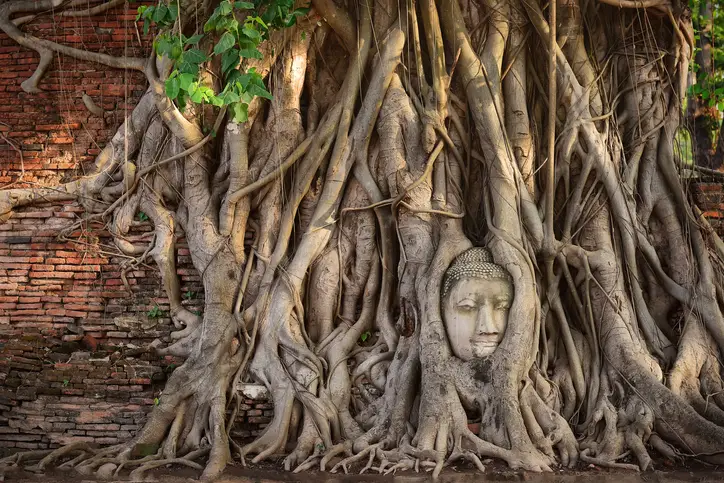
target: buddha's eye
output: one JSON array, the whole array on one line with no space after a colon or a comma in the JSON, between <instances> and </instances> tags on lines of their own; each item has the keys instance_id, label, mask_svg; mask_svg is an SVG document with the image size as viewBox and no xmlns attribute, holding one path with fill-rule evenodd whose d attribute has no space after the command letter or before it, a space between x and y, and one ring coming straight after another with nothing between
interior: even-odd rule
<instances>
[{"instance_id":1,"label":"buddha's eye","mask_svg":"<svg viewBox=\"0 0 724 483\"><path fill-rule=\"evenodd\" d=\"M457 304L457 308L462 311L469 311L473 310L477 307L476 306L474 302L469 300L463 300Z\"/></svg>"},{"instance_id":2,"label":"buddha's eye","mask_svg":"<svg viewBox=\"0 0 724 483\"><path fill-rule=\"evenodd\" d=\"M495 309L501 311L510 309L510 305L511 305L509 301L505 300L506 301L498 301L495 305Z\"/></svg>"}]
</instances>

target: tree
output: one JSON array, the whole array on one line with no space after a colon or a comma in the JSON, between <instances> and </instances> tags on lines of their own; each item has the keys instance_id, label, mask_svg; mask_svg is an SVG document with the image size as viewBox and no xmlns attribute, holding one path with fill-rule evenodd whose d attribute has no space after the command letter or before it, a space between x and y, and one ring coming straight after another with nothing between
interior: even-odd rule
<instances>
[{"instance_id":1,"label":"tree","mask_svg":"<svg viewBox=\"0 0 724 483\"><path fill-rule=\"evenodd\" d=\"M173 461L190 465L207 454L203 478L214 478L234 457L256 462L286 450L286 468L326 467L336 457L335 470L363 460L385 472L426 465L437 475L446 463L463 457L482 468L481 457L501 458L514 468L541 471L582 461L621 468L649 468L652 450L672 459L684 456L724 462L724 393L722 384L724 245L692 203L679 177L674 145L694 42L689 9L675 0L610 0L553 3L434 0L358 3L313 0L309 12L283 0L160 3L139 12L139 19L159 30L151 58L116 58L73 49L23 33L12 20L75 6L63 0L12 0L0 5L0 27L21 45L37 50L42 61L24 88L35 89L54 52L146 73L150 88L96 160L96 173L52 189L13 188L0 192L0 214L39 200L81 199L91 217L106 219L121 251L142 255L148 248L130 245L121 239L138 209L149 215L157 232L149 254L156 261L172 306L175 342L158 352L186 356L142 430L130 443L100 450L77 445L5 460L41 458L38 467L71 458L70 465L88 473L109 462L141 472ZM478 266L511 284L490 312L507 314L505 330L482 335L486 351L467 358L457 352L448 289ZM274 400L274 421L254 442L241 447L227 435L239 402L238 385L249 378L266 384ZM205 288L203 317L183 309L174 266L174 236L182 227ZM451 308L462 319L480 308L467 302ZM617 462L628 451L634 464ZM468 421L480 421L476 435Z\"/></svg>"}]
</instances>

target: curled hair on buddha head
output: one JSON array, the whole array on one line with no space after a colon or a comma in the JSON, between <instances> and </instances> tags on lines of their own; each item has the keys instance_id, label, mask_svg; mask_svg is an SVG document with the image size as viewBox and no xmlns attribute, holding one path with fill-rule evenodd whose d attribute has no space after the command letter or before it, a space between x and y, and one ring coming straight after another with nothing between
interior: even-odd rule
<instances>
[{"instance_id":1,"label":"curled hair on buddha head","mask_svg":"<svg viewBox=\"0 0 724 483\"><path fill-rule=\"evenodd\" d=\"M486 280L500 280L512 283L512 278L508 272L501 266L494 263L492 255L486 248L480 247L472 247L456 257L445 273L443 280L443 288L442 295L445 296L455 283L462 278L468 277Z\"/></svg>"}]
</instances>

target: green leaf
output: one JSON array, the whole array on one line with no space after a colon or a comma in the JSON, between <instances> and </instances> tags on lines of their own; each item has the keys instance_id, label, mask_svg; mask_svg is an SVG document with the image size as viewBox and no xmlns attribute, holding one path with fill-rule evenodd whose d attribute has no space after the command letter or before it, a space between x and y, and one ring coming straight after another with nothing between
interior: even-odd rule
<instances>
[{"instance_id":1,"label":"green leaf","mask_svg":"<svg viewBox=\"0 0 724 483\"><path fill-rule=\"evenodd\" d=\"M272 94L268 92L265 88L255 84L253 84L248 86L248 92L253 95L271 100L273 98Z\"/></svg>"},{"instance_id":2,"label":"green leaf","mask_svg":"<svg viewBox=\"0 0 724 483\"><path fill-rule=\"evenodd\" d=\"M145 18L144 21L143 29L144 35L146 35L148 34L151 22L150 21L148 18Z\"/></svg>"},{"instance_id":3,"label":"green leaf","mask_svg":"<svg viewBox=\"0 0 724 483\"><path fill-rule=\"evenodd\" d=\"M264 29L268 29L269 28L267 24L261 17L257 16L256 17L252 17L250 20L255 22L262 26Z\"/></svg>"},{"instance_id":4,"label":"green leaf","mask_svg":"<svg viewBox=\"0 0 724 483\"><path fill-rule=\"evenodd\" d=\"M237 69L229 71L226 78L226 86L227 90L232 87L237 83L240 78L242 74L238 69Z\"/></svg>"},{"instance_id":5,"label":"green leaf","mask_svg":"<svg viewBox=\"0 0 724 483\"><path fill-rule=\"evenodd\" d=\"M233 6L237 9L245 9L250 10L254 9L254 4L249 2L240 1L236 1Z\"/></svg>"},{"instance_id":6,"label":"green leaf","mask_svg":"<svg viewBox=\"0 0 724 483\"><path fill-rule=\"evenodd\" d=\"M170 23L174 22L178 17L179 12L179 8L177 3L171 3L168 8L168 12L167 17L168 18Z\"/></svg>"},{"instance_id":7,"label":"green leaf","mask_svg":"<svg viewBox=\"0 0 724 483\"><path fill-rule=\"evenodd\" d=\"M176 99L178 96L180 88L180 83L178 77L173 77L166 80L165 85L165 91L167 96L171 99Z\"/></svg>"},{"instance_id":8,"label":"green leaf","mask_svg":"<svg viewBox=\"0 0 724 483\"><path fill-rule=\"evenodd\" d=\"M203 30L205 33L210 32L215 30L219 19L219 17L216 11L210 16L210 17L205 24Z\"/></svg>"},{"instance_id":9,"label":"green leaf","mask_svg":"<svg viewBox=\"0 0 724 483\"><path fill-rule=\"evenodd\" d=\"M159 23L163 21L166 16L168 12L168 8L165 4L161 3L154 9L153 13L152 20L158 24Z\"/></svg>"},{"instance_id":10,"label":"green leaf","mask_svg":"<svg viewBox=\"0 0 724 483\"><path fill-rule=\"evenodd\" d=\"M214 54L221 54L225 52L234 46L236 42L234 35L229 32L225 32L219 41L214 48Z\"/></svg>"},{"instance_id":11,"label":"green leaf","mask_svg":"<svg viewBox=\"0 0 724 483\"><path fill-rule=\"evenodd\" d=\"M191 101L195 103L201 103L204 99L204 95L202 90L201 90L196 82L193 82L188 90L189 96Z\"/></svg>"},{"instance_id":12,"label":"green leaf","mask_svg":"<svg viewBox=\"0 0 724 483\"><path fill-rule=\"evenodd\" d=\"M237 81L241 89L242 90L246 90L251 81L252 78L252 74L248 73L241 73L238 77L238 81Z\"/></svg>"},{"instance_id":13,"label":"green leaf","mask_svg":"<svg viewBox=\"0 0 724 483\"><path fill-rule=\"evenodd\" d=\"M182 73L178 76L180 88L185 91L188 91L191 84L196 80L196 76L192 74L188 73Z\"/></svg>"},{"instance_id":14,"label":"green leaf","mask_svg":"<svg viewBox=\"0 0 724 483\"><path fill-rule=\"evenodd\" d=\"M187 46L190 45L195 45L199 43L200 41L204 36L203 34L198 34L185 39L183 43Z\"/></svg>"},{"instance_id":15,"label":"green leaf","mask_svg":"<svg viewBox=\"0 0 724 483\"><path fill-rule=\"evenodd\" d=\"M138 7L137 12L136 21L140 21L145 11L147 10L148 6L144 5Z\"/></svg>"},{"instance_id":16,"label":"green leaf","mask_svg":"<svg viewBox=\"0 0 724 483\"><path fill-rule=\"evenodd\" d=\"M240 101L240 97L236 92L230 91L225 91L218 97L222 100L224 105L229 105Z\"/></svg>"},{"instance_id":17,"label":"green leaf","mask_svg":"<svg viewBox=\"0 0 724 483\"><path fill-rule=\"evenodd\" d=\"M186 73L190 74L194 76L198 75L199 69L199 65L195 63L191 63L184 61L177 63L177 71L181 73Z\"/></svg>"},{"instance_id":18,"label":"green leaf","mask_svg":"<svg viewBox=\"0 0 724 483\"><path fill-rule=\"evenodd\" d=\"M218 8L221 15L229 15L232 11L233 8L231 2L228 0L224 0L219 4Z\"/></svg>"},{"instance_id":19,"label":"green leaf","mask_svg":"<svg viewBox=\"0 0 724 483\"><path fill-rule=\"evenodd\" d=\"M176 100L178 107L181 112L184 112L188 99L188 95L186 91L180 91L178 98Z\"/></svg>"},{"instance_id":20,"label":"green leaf","mask_svg":"<svg viewBox=\"0 0 724 483\"><path fill-rule=\"evenodd\" d=\"M153 15L157 7L153 6L149 6L142 14L142 18L152 20Z\"/></svg>"},{"instance_id":21,"label":"green leaf","mask_svg":"<svg viewBox=\"0 0 724 483\"><path fill-rule=\"evenodd\" d=\"M215 95L212 90L212 94L207 96L208 98L208 102L213 105L217 107L220 107L224 105L224 100L220 97Z\"/></svg>"},{"instance_id":22,"label":"green leaf","mask_svg":"<svg viewBox=\"0 0 724 483\"><path fill-rule=\"evenodd\" d=\"M244 27L243 29L242 27L242 33L247 37L252 40L252 41L257 42L261 41L262 37L260 33L256 30L248 27Z\"/></svg>"},{"instance_id":23,"label":"green leaf","mask_svg":"<svg viewBox=\"0 0 724 483\"><path fill-rule=\"evenodd\" d=\"M166 35L163 35L158 38L156 45L156 51L159 56L168 55L170 58L174 46L173 39Z\"/></svg>"},{"instance_id":24,"label":"green leaf","mask_svg":"<svg viewBox=\"0 0 724 483\"><path fill-rule=\"evenodd\" d=\"M162 312L158 306L156 304L146 315L150 318L157 318L162 316Z\"/></svg>"},{"instance_id":25,"label":"green leaf","mask_svg":"<svg viewBox=\"0 0 724 483\"><path fill-rule=\"evenodd\" d=\"M154 398L154 405L157 406L161 403L160 402L159 398Z\"/></svg>"},{"instance_id":26,"label":"green leaf","mask_svg":"<svg viewBox=\"0 0 724 483\"><path fill-rule=\"evenodd\" d=\"M253 95L246 91L240 93L240 98L241 102L248 104L254 99Z\"/></svg>"},{"instance_id":27,"label":"green leaf","mask_svg":"<svg viewBox=\"0 0 724 483\"><path fill-rule=\"evenodd\" d=\"M268 8L262 15L261 17L256 17L254 20L258 19L259 22L266 27L266 25L271 24L275 21L278 11L276 8Z\"/></svg>"},{"instance_id":28,"label":"green leaf","mask_svg":"<svg viewBox=\"0 0 724 483\"><path fill-rule=\"evenodd\" d=\"M231 109L233 117L235 122L242 123L248 121L248 105L240 102L238 102L231 105Z\"/></svg>"},{"instance_id":29,"label":"green leaf","mask_svg":"<svg viewBox=\"0 0 724 483\"><path fill-rule=\"evenodd\" d=\"M217 22L215 28L217 32L225 31L232 32L237 32L239 24L237 20L230 16L225 17L221 17Z\"/></svg>"},{"instance_id":30,"label":"green leaf","mask_svg":"<svg viewBox=\"0 0 724 483\"><path fill-rule=\"evenodd\" d=\"M206 61L207 57L201 50L197 49L191 49L184 52L183 57L184 61L194 64L199 64Z\"/></svg>"},{"instance_id":31,"label":"green leaf","mask_svg":"<svg viewBox=\"0 0 724 483\"><path fill-rule=\"evenodd\" d=\"M308 7L304 7L296 9L292 12L291 11L290 17L287 21L285 25L287 27L293 26L296 22L297 17L301 17L307 15L311 9Z\"/></svg>"},{"instance_id":32,"label":"green leaf","mask_svg":"<svg viewBox=\"0 0 724 483\"><path fill-rule=\"evenodd\" d=\"M260 59L264 58L262 54L258 49L255 48L251 49L240 49L239 52L240 56L244 58L249 58Z\"/></svg>"},{"instance_id":33,"label":"green leaf","mask_svg":"<svg viewBox=\"0 0 724 483\"><path fill-rule=\"evenodd\" d=\"M143 212L139 212L138 215L139 220L143 222L143 221L147 221L149 219L148 215Z\"/></svg>"},{"instance_id":34,"label":"green leaf","mask_svg":"<svg viewBox=\"0 0 724 483\"><path fill-rule=\"evenodd\" d=\"M232 69L236 67L240 59L239 49L232 48L225 52L222 56L222 72L225 74Z\"/></svg>"}]
</instances>

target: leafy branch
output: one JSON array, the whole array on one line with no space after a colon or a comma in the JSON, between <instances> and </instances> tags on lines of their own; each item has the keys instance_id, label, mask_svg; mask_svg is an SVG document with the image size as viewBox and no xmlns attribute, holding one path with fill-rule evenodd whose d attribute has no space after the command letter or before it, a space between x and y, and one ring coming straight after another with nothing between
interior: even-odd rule
<instances>
[{"instance_id":1,"label":"leafy branch","mask_svg":"<svg viewBox=\"0 0 724 483\"><path fill-rule=\"evenodd\" d=\"M144 23L145 34L153 23L161 30L154 43L155 52L160 56L166 56L174 61L174 67L165 83L166 94L182 110L190 103L208 103L218 107L228 106L236 123L248 120L248 105L256 97L272 99L272 95L267 89L260 74L253 68L243 71L240 67L245 59L262 59L262 54L258 47L275 30L291 27L297 23L297 18L306 15L309 11L308 7L294 9L294 0L254 0L253 2L222 0L203 27L204 33L187 37L180 32L180 19L178 3L174 0L167 4L161 2L155 6L142 6L138 8L137 20ZM199 80L203 64L220 56L223 87L219 93ZM199 46L207 35L217 39L213 49L204 49Z\"/></svg>"}]
</instances>

